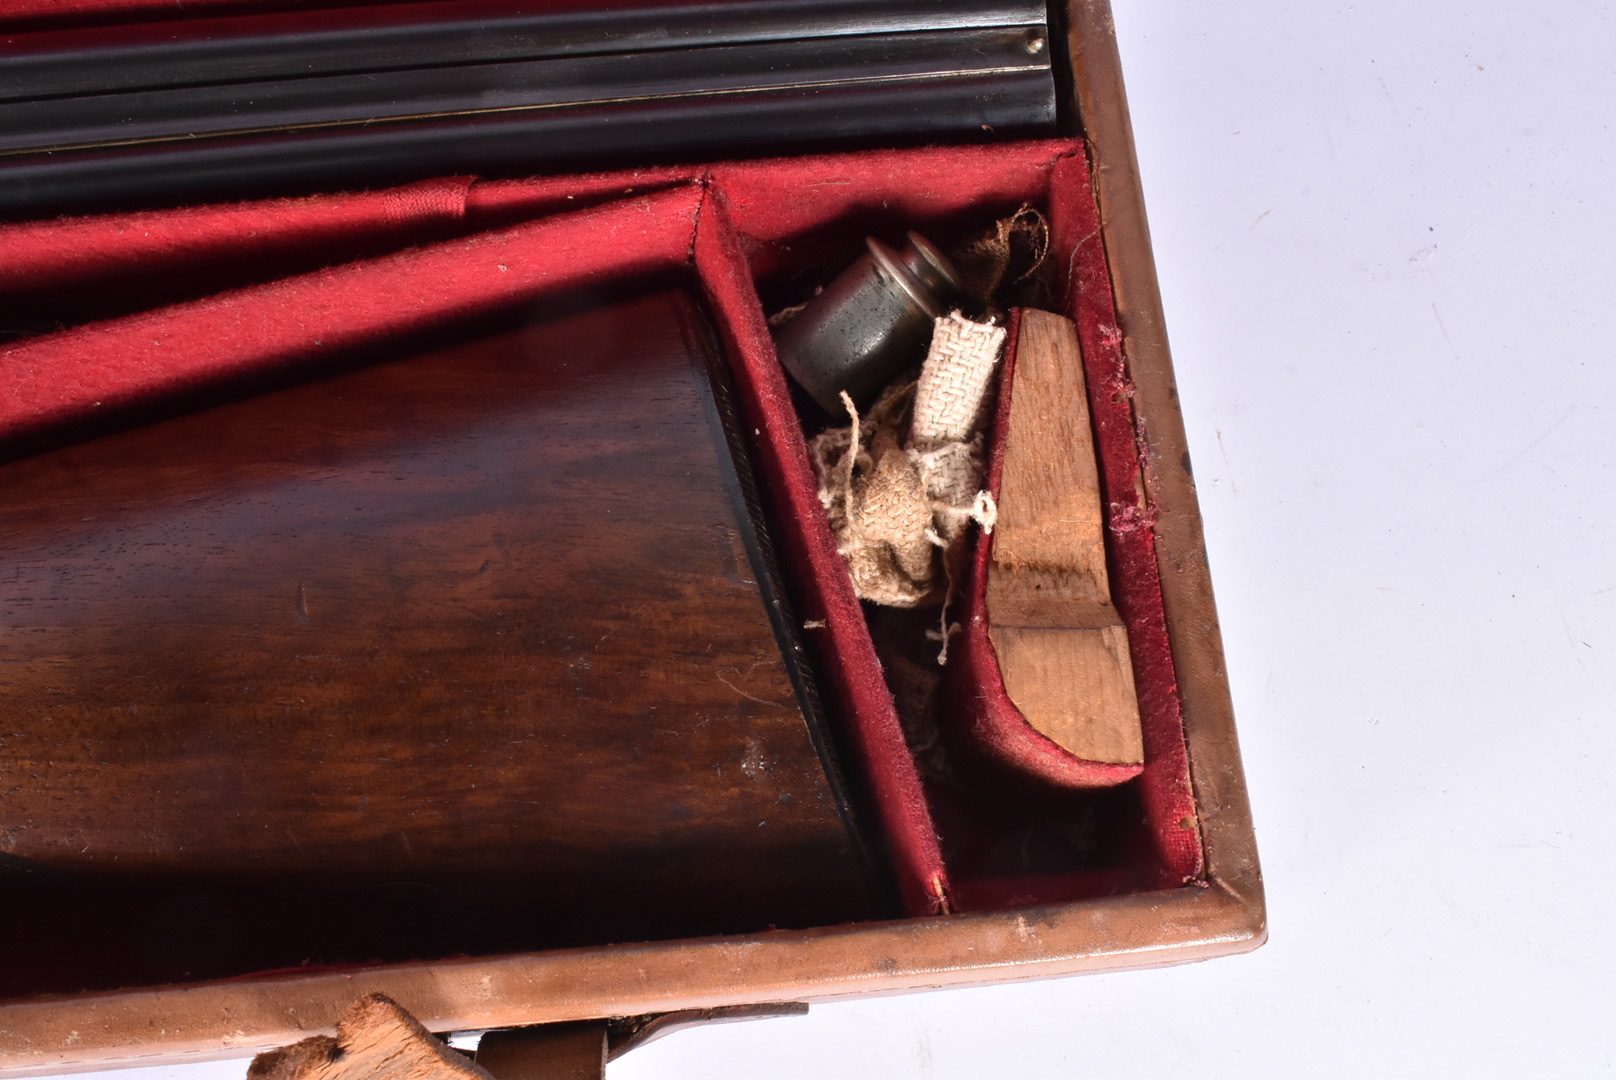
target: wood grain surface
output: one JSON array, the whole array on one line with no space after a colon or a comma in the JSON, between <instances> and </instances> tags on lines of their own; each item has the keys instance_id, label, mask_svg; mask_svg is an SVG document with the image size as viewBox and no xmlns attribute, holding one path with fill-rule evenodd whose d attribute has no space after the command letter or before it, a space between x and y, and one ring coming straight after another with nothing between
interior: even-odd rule
<instances>
[{"instance_id":1,"label":"wood grain surface","mask_svg":"<svg viewBox=\"0 0 1616 1080\"><path fill-rule=\"evenodd\" d=\"M1011 387L1011 400L986 595L989 630L1007 695L1033 728L1076 756L1091 761L1131 765L1143 761L1143 742L1126 629L1112 602L1106 563L1103 508L1079 342L1069 319L1030 308L1022 313Z\"/></svg>"},{"instance_id":2,"label":"wood grain surface","mask_svg":"<svg viewBox=\"0 0 1616 1080\"><path fill-rule=\"evenodd\" d=\"M447 1045L424 1028L414 1017L384 995L369 994L354 1003L342 1016L335 1036L318 1035L255 1057L247 1070L247 1080L527 1080L515 1076L497 1075ZM600 1046L595 1056L604 1061L604 1031L597 1036ZM596 1068L593 1080L598 1080L604 1068Z\"/></svg>"},{"instance_id":3,"label":"wood grain surface","mask_svg":"<svg viewBox=\"0 0 1616 1080\"><path fill-rule=\"evenodd\" d=\"M0 852L31 873L0 874L0 895L66 937L79 916L115 923L88 934L108 955L81 966L80 981L213 974L290 964L430 956L839 921L871 910L856 843L811 725L811 686L794 686L769 610L775 602L707 376L714 359L694 304L677 292L568 316L10 463L0 472ZM186 942L214 923L225 928L208 948Z\"/></svg>"}]
</instances>

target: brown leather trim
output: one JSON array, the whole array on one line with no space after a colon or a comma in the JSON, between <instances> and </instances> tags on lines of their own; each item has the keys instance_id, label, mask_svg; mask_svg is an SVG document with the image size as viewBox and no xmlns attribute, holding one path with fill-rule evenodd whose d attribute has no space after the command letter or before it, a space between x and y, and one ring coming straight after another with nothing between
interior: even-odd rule
<instances>
[{"instance_id":1,"label":"brown leather trim","mask_svg":"<svg viewBox=\"0 0 1616 1080\"><path fill-rule=\"evenodd\" d=\"M696 1026L806 1015L810 1006L804 1002L772 1002L763 1004L730 1006L662 1013L616 1021L609 1025L607 1057L608 1064L628 1052L677 1031Z\"/></svg>"},{"instance_id":2,"label":"brown leather trim","mask_svg":"<svg viewBox=\"0 0 1616 1080\"><path fill-rule=\"evenodd\" d=\"M1111 267L1125 358L1135 387L1136 416L1146 443L1145 476L1148 496L1157 513L1155 525L1167 623L1183 705L1188 749L1209 878L1245 904L1258 935L1253 948L1266 937L1263 889L1203 537L1203 529L1172 368L1111 10L1106 0L1068 0L1067 26L1077 108L1089 147L1107 254Z\"/></svg>"},{"instance_id":3,"label":"brown leather trim","mask_svg":"<svg viewBox=\"0 0 1616 1080\"><path fill-rule=\"evenodd\" d=\"M244 1055L334 1030L341 1013L361 995L383 992L435 1031L499 1027L795 999L812 1000L1156 965L1209 958L1252 948L1263 931L1248 902L1221 888L1194 887L1006 914L933 918L742 937L519 955L489 960L439 962L62 998L0 1006L0 1069L17 1076L119 1065L143 1065Z\"/></svg>"}]
</instances>

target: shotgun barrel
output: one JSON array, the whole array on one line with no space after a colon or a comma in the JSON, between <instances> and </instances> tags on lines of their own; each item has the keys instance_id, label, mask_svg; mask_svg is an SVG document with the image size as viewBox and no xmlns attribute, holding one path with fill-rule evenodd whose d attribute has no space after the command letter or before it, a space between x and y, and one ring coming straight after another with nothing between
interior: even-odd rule
<instances>
[{"instance_id":1,"label":"shotgun barrel","mask_svg":"<svg viewBox=\"0 0 1616 1080\"><path fill-rule=\"evenodd\" d=\"M103 49L59 47L11 57L0 81L0 213L172 202L203 196L281 193L321 186L389 182L444 173L517 174L587 166L837 145L972 139L1053 132L1057 112L1046 26L1016 4L987 11L986 24L966 25L952 1L936 7L922 29L891 30L914 0L877 5L856 19L843 3L828 4L816 18L802 1L673 8L659 24L642 10L551 16L556 34L545 38L538 16L448 25L435 52L425 23L376 28L372 40L351 30L120 44Z\"/></svg>"}]
</instances>

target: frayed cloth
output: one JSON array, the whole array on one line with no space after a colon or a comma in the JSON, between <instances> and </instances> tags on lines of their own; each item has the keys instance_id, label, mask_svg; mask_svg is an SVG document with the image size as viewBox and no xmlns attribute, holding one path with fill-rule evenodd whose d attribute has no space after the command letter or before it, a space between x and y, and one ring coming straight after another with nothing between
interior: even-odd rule
<instances>
[{"instance_id":1,"label":"frayed cloth","mask_svg":"<svg viewBox=\"0 0 1616 1080\"><path fill-rule=\"evenodd\" d=\"M1036 275L1046 264L1051 247L1049 225L1040 212L1029 205L1024 205L1013 214L996 222L993 227L950 252L964 287L964 293L971 303L982 309L1025 304L1037 298L1035 288L1029 297L1027 286L1035 284Z\"/></svg>"},{"instance_id":2,"label":"frayed cloth","mask_svg":"<svg viewBox=\"0 0 1616 1080\"><path fill-rule=\"evenodd\" d=\"M912 445L923 450L964 442L978 430L988 385L1006 338L1006 329L992 324L972 322L956 312L935 322L933 339L917 385L910 439Z\"/></svg>"},{"instance_id":3,"label":"frayed cloth","mask_svg":"<svg viewBox=\"0 0 1616 1080\"><path fill-rule=\"evenodd\" d=\"M862 419L846 393L841 397L852 422L850 427L826 430L809 444L818 482L818 494L859 597L889 606L905 608L921 606L933 597L935 549L927 534L932 528L932 514L924 483L900 442L907 425L915 383L909 382L890 386Z\"/></svg>"},{"instance_id":4,"label":"frayed cloth","mask_svg":"<svg viewBox=\"0 0 1616 1080\"><path fill-rule=\"evenodd\" d=\"M955 313L936 320L932 344L918 379L903 379L889 387L862 418L846 393L841 398L851 420L849 427L826 430L809 444L820 498L859 597L876 603L905 609L943 602L945 627L947 602L963 572L964 538L971 521L990 533L997 516L991 495L983 489L982 438L979 427L991 377L1005 342L1004 328L975 322Z\"/></svg>"}]
</instances>

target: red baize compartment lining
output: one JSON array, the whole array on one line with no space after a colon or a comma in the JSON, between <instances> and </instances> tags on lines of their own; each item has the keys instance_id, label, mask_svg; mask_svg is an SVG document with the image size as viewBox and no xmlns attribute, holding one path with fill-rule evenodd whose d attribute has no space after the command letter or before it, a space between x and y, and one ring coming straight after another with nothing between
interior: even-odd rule
<instances>
[{"instance_id":1,"label":"red baize compartment lining","mask_svg":"<svg viewBox=\"0 0 1616 1080\"><path fill-rule=\"evenodd\" d=\"M977 221L1027 202L1048 207L1065 311L1078 322L1102 467L1118 606L1128 626L1145 733L1146 763L1138 783L1148 839L1125 873L1039 883L960 882L951 895L989 905L1185 883L1199 873L1200 851L1148 507L1136 494L1140 455L1096 208L1082 151L1070 141L1052 140L985 147L888 151L489 183L449 180L365 196L332 196L0 227L0 242L27 233L38 252L52 243L95 253L69 262L109 288L151 272L150 224L160 219L171 271L260 250L265 231L321 256L346 248L411 243L424 223L459 231L496 221L523 223L31 339L0 351L0 438L9 441L255 374L393 342L552 294L681 266L691 267L714 311L750 427L762 487L771 504L784 564L799 586L799 615L826 628L806 635L836 710L847 720L854 759L872 789L906 909L916 915L950 910L951 891L928 798L907 747L859 605L824 519L800 429L754 284L854 249L866 231ZM6 275L0 260L0 288L29 282L26 274ZM581 202L587 209L524 221Z\"/></svg>"},{"instance_id":2,"label":"red baize compartment lining","mask_svg":"<svg viewBox=\"0 0 1616 1080\"><path fill-rule=\"evenodd\" d=\"M227 29L235 19L258 19L253 29L262 34L317 19L321 24L364 25L397 21L402 17L419 21L440 20L461 12L490 10L488 0L352 0L341 6L333 6L330 0L121 0L0 0L0 32L15 29L113 27L135 21L170 20L184 24L190 36ZM541 2L537 7L576 9L577 3ZM597 0L602 7L624 0Z\"/></svg>"}]
</instances>

